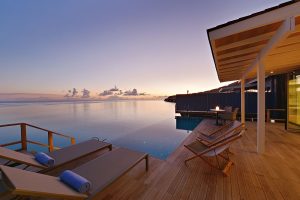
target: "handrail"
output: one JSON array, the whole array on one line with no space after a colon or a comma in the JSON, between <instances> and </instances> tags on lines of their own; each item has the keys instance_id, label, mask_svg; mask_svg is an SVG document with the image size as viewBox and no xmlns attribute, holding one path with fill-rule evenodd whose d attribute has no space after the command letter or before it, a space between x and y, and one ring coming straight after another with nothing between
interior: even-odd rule
<instances>
[{"instance_id":1,"label":"handrail","mask_svg":"<svg viewBox=\"0 0 300 200\"><path fill-rule=\"evenodd\" d=\"M275 108L277 109L265 109L267 110L266 115L266 120L267 122L271 122L271 112L276 112L274 111L279 112L286 112L286 109L281 109ZM287 119L278 119L276 120L281 120L285 121Z\"/></svg>"},{"instance_id":2,"label":"handrail","mask_svg":"<svg viewBox=\"0 0 300 200\"><path fill-rule=\"evenodd\" d=\"M2 127L16 126L20 126L21 132L21 141L9 142L11 143L4 144L0 144L0 148L1 147L9 146L21 143L22 147L22 150L27 150L27 143L29 143L41 146L48 147L49 152L53 151L54 150L59 149L59 147L55 147L54 144L53 139L53 135L55 135L66 138L70 139L70 143L73 144L77 143L76 142L75 138L61 133L59 133L43 128L31 124L25 123L14 123L10 124L6 124L0 125L0 129ZM27 139L27 131L26 127L28 126L37 129L47 132L48 132L48 144L44 144L39 142L28 140Z\"/></svg>"},{"instance_id":3,"label":"handrail","mask_svg":"<svg viewBox=\"0 0 300 200\"><path fill-rule=\"evenodd\" d=\"M0 147L12 146L13 145L19 144L22 142L20 141L13 141L15 142L10 142L5 144L1 144Z\"/></svg>"},{"instance_id":4,"label":"handrail","mask_svg":"<svg viewBox=\"0 0 300 200\"><path fill-rule=\"evenodd\" d=\"M43 143L30 140L27 140L27 142L33 144L45 147L48 147L49 149L50 146L46 144L43 144ZM60 149L59 147L55 147L54 145L53 149L57 150Z\"/></svg>"},{"instance_id":5,"label":"handrail","mask_svg":"<svg viewBox=\"0 0 300 200\"><path fill-rule=\"evenodd\" d=\"M3 124L3 125L0 125L0 129L1 127L8 127L8 126L17 126L17 125L21 125L22 123ZM24 124L24 123L23 123Z\"/></svg>"},{"instance_id":6,"label":"handrail","mask_svg":"<svg viewBox=\"0 0 300 200\"><path fill-rule=\"evenodd\" d=\"M50 132L54 134L62 137L69 138L69 139L73 138L73 137L59 133L52 131L51 131L47 129L42 128L37 126L25 123L27 126L41 130L48 132Z\"/></svg>"}]
</instances>

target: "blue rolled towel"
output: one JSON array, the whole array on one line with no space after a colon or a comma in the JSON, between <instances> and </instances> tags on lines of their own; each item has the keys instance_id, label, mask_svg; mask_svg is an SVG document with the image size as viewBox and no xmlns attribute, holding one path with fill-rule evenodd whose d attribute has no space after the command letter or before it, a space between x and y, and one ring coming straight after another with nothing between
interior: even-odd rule
<instances>
[{"instance_id":1,"label":"blue rolled towel","mask_svg":"<svg viewBox=\"0 0 300 200\"><path fill-rule=\"evenodd\" d=\"M90 181L89 181L85 178L77 174L70 170L67 170L60 174L60 180L77 191L81 193L86 193L90 190L91 186L92 186Z\"/></svg>"},{"instance_id":2,"label":"blue rolled towel","mask_svg":"<svg viewBox=\"0 0 300 200\"><path fill-rule=\"evenodd\" d=\"M42 152L39 152L35 154L35 160L39 162L41 164L49 167L53 167L55 163L55 160L53 158L46 154Z\"/></svg>"}]
</instances>

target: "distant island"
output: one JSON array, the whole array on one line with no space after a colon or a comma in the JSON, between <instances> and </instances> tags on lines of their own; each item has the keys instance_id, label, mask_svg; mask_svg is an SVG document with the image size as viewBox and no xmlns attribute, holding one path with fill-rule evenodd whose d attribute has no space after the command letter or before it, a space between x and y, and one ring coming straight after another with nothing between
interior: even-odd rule
<instances>
[{"instance_id":1,"label":"distant island","mask_svg":"<svg viewBox=\"0 0 300 200\"><path fill-rule=\"evenodd\" d=\"M236 90L240 90L240 85L239 81L235 81L237 82L234 82L228 85L213 89L201 92L196 93L184 94L179 94L182 95L190 95L202 93L218 93L223 92L221 93L231 92ZM173 96L169 96L163 100L166 102L169 102L176 103L176 95L171 95ZM248 83L248 85L250 84L252 83Z\"/></svg>"},{"instance_id":2,"label":"distant island","mask_svg":"<svg viewBox=\"0 0 300 200\"><path fill-rule=\"evenodd\" d=\"M173 96L170 96L164 99L165 103L166 102L176 103L176 95L171 95Z\"/></svg>"}]
</instances>

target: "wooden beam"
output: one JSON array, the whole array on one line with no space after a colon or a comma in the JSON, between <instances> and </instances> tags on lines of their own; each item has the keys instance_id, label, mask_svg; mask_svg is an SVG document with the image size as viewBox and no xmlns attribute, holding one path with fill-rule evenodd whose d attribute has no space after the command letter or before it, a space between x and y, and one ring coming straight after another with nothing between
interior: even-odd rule
<instances>
[{"instance_id":1,"label":"wooden beam","mask_svg":"<svg viewBox=\"0 0 300 200\"><path fill-rule=\"evenodd\" d=\"M239 51L246 49L248 49L252 47L257 47L255 46L263 45L267 44L268 40L261 40L263 41L258 41L248 44L236 47L223 50L219 51L221 50L217 49L217 55L220 55L234 52Z\"/></svg>"},{"instance_id":2,"label":"wooden beam","mask_svg":"<svg viewBox=\"0 0 300 200\"><path fill-rule=\"evenodd\" d=\"M283 7L261 14L259 14L250 18L247 18L223 27L217 28L208 32L210 40L214 40L228 36L236 33L245 31L246 30L252 29L277 22L281 21L291 16L299 16L300 14L300 2L297 2Z\"/></svg>"},{"instance_id":3,"label":"wooden beam","mask_svg":"<svg viewBox=\"0 0 300 200\"><path fill-rule=\"evenodd\" d=\"M285 63L289 64L290 63L298 63L299 58L300 60L300 55L299 51L300 47L300 43L298 39L299 43L295 43L288 45L281 45L272 50L265 59L264 62L266 66L274 66L275 69L276 67L277 66L281 66ZM223 72L234 72L238 70L245 70L244 64L245 65L250 64L251 64L250 59L245 61L241 60L241 58L234 58L236 59L240 59L241 61L242 62L235 61L237 62L230 63L227 61L219 62L219 66L221 66L222 68L219 67L219 70L218 70L222 77L223 76L224 76ZM249 55L253 58L254 55ZM236 80L240 77L235 77ZM253 70L255 74L255 67ZM225 62L225 64L221 63ZM239 66L243 65L242 67ZM234 74L237 75L239 74Z\"/></svg>"},{"instance_id":4,"label":"wooden beam","mask_svg":"<svg viewBox=\"0 0 300 200\"><path fill-rule=\"evenodd\" d=\"M217 50L220 51L233 48L238 47L245 45L251 44L258 41L268 40L272 37L275 32L276 31L271 31L273 32L264 33L266 34L256 35L254 36L247 39L246 39L239 41L231 43L218 47Z\"/></svg>"},{"instance_id":5,"label":"wooden beam","mask_svg":"<svg viewBox=\"0 0 300 200\"><path fill-rule=\"evenodd\" d=\"M262 48L266 46L265 44L261 45L260 45L253 47L241 50L233 52L221 54L217 54L218 57L216 58L220 59L234 56L237 56L250 53L259 52Z\"/></svg>"},{"instance_id":6,"label":"wooden beam","mask_svg":"<svg viewBox=\"0 0 300 200\"><path fill-rule=\"evenodd\" d=\"M239 66L243 66L245 65L249 66L252 62L253 64L253 60L255 59L250 59L252 60L249 60L237 62L227 64L219 65L220 71L222 71L222 69L235 68Z\"/></svg>"},{"instance_id":7,"label":"wooden beam","mask_svg":"<svg viewBox=\"0 0 300 200\"><path fill-rule=\"evenodd\" d=\"M231 59L222 61L219 61L219 65L230 64L243 61L254 60L256 58L256 54L249 54L251 55L235 58Z\"/></svg>"},{"instance_id":8,"label":"wooden beam","mask_svg":"<svg viewBox=\"0 0 300 200\"><path fill-rule=\"evenodd\" d=\"M249 65L242 65L238 66L231 68L224 69L220 70L220 73L224 74L225 73L229 73L227 74L233 73L233 75L236 75L237 73L242 75L243 71L246 70Z\"/></svg>"},{"instance_id":9,"label":"wooden beam","mask_svg":"<svg viewBox=\"0 0 300 200\"><path fill-rule=\"evenodd\" d=\"M299 43L290 44L278 46L275 50L274 48L270 53L270 56L276 54L284 54L288 52L295 51L299 51L300 47L300 40L298 41Z\"/></svg>"},{"instance_id":10,"label":"wooden beam","mask_svg":"<svg viewBox=\"0 0 300 200\"><path fill-rule=\"evenodd\" d=\"M236 33L215 40L216 42L216 46L217 48L228 44L237 42L251 38L258 35L262 35L267 33L274 32L279 28L282 22L282 20L269 24L260 26L252 29L249 29L249 27L245 30L240 32L236 32Z\"/></svg>"},{"instance_id":11,"label":"wooden beam","mask_svg":"<svg viewBox=\"0 0 300 200\"><path fill-rule=\"evenodd\" d=\"M211 41L210 43L211 45L213 57L214 58L215 66L219 80L220 80L219 70L218 66L219 66L218 60L217 57L218 59L216 52L215 41Z\"/></svg>"},{"instance_id":12,"label":"wooden beam","mask_svg":"<svg viewBox=\"0 0 300 200\"><path fill-rule=\"evenodd\" d=\"M243 77L241 78L245 78L247 74L251 71L258 65L258 61L262 60L270 51L275 48L277 44L284 40L288 35L289 32L292 31L294 26L291 24L295 23L295 21L294 17L289 17L284 21L274 35L270 40L266 46L260 51L257 58L249 68L245 71Z\"/></svg>"},{"instance_id":13,"label":"wooden beam","mask_svg":"<svg viewBox=\"0 0 300 200\"><path fill-rule=\"evenodd\" d=\"M295 51L286 52L278 54L275 54L271 56L267 56L264 61L265 65L274 67L287 64L288 66L290 62L291 63L295 63L299 61L300 59L300 52L299 50L295 50Z\"/></svg>"},{"instance_id":14,"label":"wooden beam","mask_svg":"<svg viewBox=\"0 0 300 200\"><path fill-rule=\"evenodd\" d=\"M220 59L217 60L220 62L234 59L238 59L241 58L241 59L245 58L249 56L255 56L255 59L258 52L249 52L251 53L242 54L237 56L233 56Z\"/></svg>"},{"instance_id":15,"label":"wooden beam","mask_svg":"<svg viewBox=\"0 0 300 200\"><path fill-rule=\"evenodd\" d=\"M235 76L237 79L239 75L242 75L242 70L248 69L247 68L247 66L241 66L233 69L229 69L221 71L220 73L222 76L231 75L232 75L233 78Z\"/></svg>"},{"instance_id":16,"label":"wooden beam","mask_svg":"<svg viewBox=\"0 0 300 200\"><path fill-rule=\"evenodd\" d=\"M261 154L265 152L265 69L263 63L260 61L258 61L257 72L257 79L258 83L257 86L258 93L257 94L257 151L260 155Z\"/></svg>"},{"instance_id":17,"label":"wooden beam","mask_svg":"<svg viewBox=\"0 0 300 200\"><path fill-rule=\"evenodd\" d=\"M239 79L235 78L238 76L228 75L224 75L226 76L222 76L222 81L234 81Z\"/></svg>"},{"instance_id":18,"label":"wooden beam","mask_svg":"<svg viewBox=\"0 0 300 200\"><path fill-rule=\"evenodd\" d=\"M300 36L300 32L295 32L293 33L292 33L288 36L286 41L291 38ZM296 25L296 27L297 27L297 26Z\"/></svg>"}]
</instances>

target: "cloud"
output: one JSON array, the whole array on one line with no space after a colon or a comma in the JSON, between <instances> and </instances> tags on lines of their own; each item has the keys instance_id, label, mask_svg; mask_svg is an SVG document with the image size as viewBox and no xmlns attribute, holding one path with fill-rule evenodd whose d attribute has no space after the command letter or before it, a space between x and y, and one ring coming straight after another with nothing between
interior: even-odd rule
<instances>
[{"instance_id":1,"label":"cloud","mask_svg":"<svg viewBox=\"0 0 300 200\"><path fill-rule=\"evenodd\" d=\"M108 96L113 95L113 92L109 90L104 90L103 92L98 95L101 96Z\"/></svg>"},{"instance_id":2,"label":"cloud","mask_svg":"<svg viewBox=\"0 0 300 200\"><path fill-rule=\"evenodd\" d=\"M90 91L84 88L82 91L82 98L90 98Z\"/></svg>"},{"instance_id":3,"label":"cloud","mask_svg":"<svg viewBox=\"0 0 300 200\"><path fill-rule=\"evenodd\" d=\"M122 90L118 89L116 85L115 87L107 90L105 90L98 95L100 96L119 96L123 94Z\"/></svg>"},{"instance_id":4,"label":"cloud","mask_svg":"<svg viewBox=\"0 0 300 200\"><path fill-rule=\"evenodd\" d=\"M138 96L139 95L137 91L137 89L133 89L131 92L131 90L125 91L124 95L127 96Z\"/></svg>"},{"instance_id":5,"label":"cloud","mask_svg":"<svg viewBox=\"0 0 300 200\"><path fill-rule=\"evenodd\" d=\"M68 90L68 93L63 97L76 97L78 94L78 92L76 88L73 88L73 90Z\"/></svg>"},{"instance_id":6,"label":"cloud","mask_svg":"<svg viewBox=\"0 0 300 200\"><path fill-rule=\"evenodd\" d=\"M73 97L77 96L78 92L75 87L74 89L73 87L72 96Z\"/></svg>"}]
</instances>

